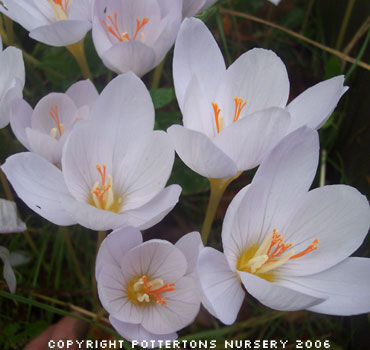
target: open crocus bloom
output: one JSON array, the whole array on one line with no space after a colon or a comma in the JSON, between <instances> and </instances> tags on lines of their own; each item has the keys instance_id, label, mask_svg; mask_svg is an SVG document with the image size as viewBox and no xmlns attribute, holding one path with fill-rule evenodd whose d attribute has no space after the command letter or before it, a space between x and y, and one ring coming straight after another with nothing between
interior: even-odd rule
<instances>
[{"instance_id":1,"label":"open crocus bloom","mask_svg":"<svg viewBox=\"0 0 370 350\"><path fill-rule=\"evenodd\" d=\"M67 138L77 121L89 118L91 108L98 96L98 92L90 80L85 80L74 84L64 93L50 93L39 101L34 110L29 105L26 101L19 99L15 100L12 105L11 124L12 129L17 138L27 149L40 155L52 163L58 165L61 163L62 151L63 146Z\"/></svg>"},{"instance_id":2,"label":"open crocus bloom","mask_svg":"<svg viewBox=\"0 0 370 350\"><path fill-rule=\"evenodd\" d=\"M196 262L202 245L199 233L193 232L184 236L174 245L166 241L157 239L142 243L142 235L138 229L130 227L113 231L104 241L99 250L96 263L96 278L98 285L99 297L103 306L110 314L109 318L114 328L124 337L130 341L134 339L138 341L149 340L172 340L177 338L176 332L191 323L197 315L200 305L200 294L195 274Z\"/></svg>"},{"instance_id":3,"label":"open crocus bloom","mask_svg":"<svg viewBox=\"0 0 370 350\"><path fill-rule=\"evenodd\" d=\"M370 312L370 259L362 258L348 258L362 243L368 231L370 219L369 205L365 197L352 187L343 185L324 186L307 192L313 180L318 161L319 146L317 131L303 127L284 138L262 162L251 184L240 191L230 204L225 217L222 230L223 254L212 248L205 248L200 254L198 265L199 278L206 300L205 305L210 312L226 324L234 323L244 297L242 284L249 293L265 305L274 309L290 311L305 309L317 312L336 315L348 315Z\"/></svg>"},{"instance_id":4,"label":"open crocus bloom","mask_svg":"<svg viewBox=\"0 0 370 350\"><path fill-rule=\"evenodd\" d=\"M106 66L117 73L123 73L131 70L141 77L160 63L173 44L179 29L182 18L182 0L96 0L95 5L92 33L96 50Z\"/></svg>"},{"instance_id":5,"label":"open crocus bloom","mask_svg":"<svg viewBox=\"0 0 370 350\"><path fill-rule=\"evenodd\" d=\"M173 67L176 95L183 117L184 126L176 125L168 129L176 150L182 160L194 171L209 178L231 178L241 171L247 170L257 166L278 141L289 132L304 125L314 128L320 127L330 115L342 94L346 91L342 76L325 81L307 90L286 106L289 94L289 79L283 62L270 50L252 49L241 56L226 70L224 60L215 40L205 25L196 18L184 19L175 46Z\"/></svg>"},{"instance_id":6,"label":"open crocus bloom","mask_svg":"<svg viewBox=\"0 0 370 350\"><path fill-rule=\"evenodd\" d=\"M183 9L182 11L184 19L186 17L191 17L205 10L214 4L217 0L183 0Z\"/></svg>"},{"instance_id":7,"label":"open crocus bloom","mask_svg":"<svg viewBox=\"0 0 370 350\"><path fill-rule=\"evenodd\" d=\"M91 21L93 0L2 0L7 9L0 5L0 11L22 26L30 32L30 37L36 40L52 46L65 46L73 44L82 40L91 28Z\"/></svg>"},{"instance_id":8,"label":"open crocus bloom","mask_svg":"<svg viewBox=\"0 0 370 350\"><path fill-rule=\"evenodd\" d=\"M2 41L0 36L0 65L1 69L0 76L0 128L7 126L9 122L10 114L11 104L14 99L22 97L22 92L25 81L25 69L21 50L14 47L8 47L3 51Z\"/></svg>"},{"instance_id":9,"label":"open crocus bloom","mask_svg":"<svg viewBox=\"0 0 370 350\"><path fill-rule=\"evenodd\" d=\"M91 120L79 122L71 132L63 148L62 163L62 170L53 165L33 152L15 154L8 158L2 168L18 195L29 207L48 220L59 225L69 225L77 223L94 230L106 230L125 225L147 228L160 221L177 203L181 188L175 185L164 188L171 172L174 159L174 152L166 133L159 131L153 131L154 121L154 108L148 91L143 83L132 73L127 73L112 80L98 98L91 111Z\"/></svg>"}]
</instances>

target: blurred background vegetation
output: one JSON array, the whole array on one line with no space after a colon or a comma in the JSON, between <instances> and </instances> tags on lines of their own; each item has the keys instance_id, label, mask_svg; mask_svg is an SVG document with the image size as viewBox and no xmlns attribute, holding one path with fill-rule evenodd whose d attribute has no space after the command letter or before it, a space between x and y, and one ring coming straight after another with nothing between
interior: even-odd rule
<instances>
[{"instance_id":1,"label":"blurred background vegetation","mask_svg":"<svg viewBox=\"0 0 370 350\"><path fill-rule=\"evenodd\" d=\"M273 49L286 64L291 84L290 100L309 87L321 81L339 74L345 74L349 91L344 95L332 116L320 131L321 147L321 184L342 183L354 186L364 194L369 195L370 103L370 52L368 43L370 36L370 0L282 0L278 7L265 0L226 0L219 2L200 16L212 31L222 50L228 65L244 52L254 47ZM21 215L35 244L32 250L24 234L0 235L0 244L12 251L23 251L32 257L31 263L15 268L18 283L16 296L8 293L5 283L0 280L0 349L23 349L28 342L64 316L72 315L87 322L85 339L112 339L118 335L107 324L104 312L97 307L93 273L97 237L97 233L78 226L68 227L70 242L67 238L67 232L37 216L16 198ZM225 327L203 310L191 326L180 332L181 339L218 339L220 345L222 339L279 339L290 340L287 348L295 349L295 339L330 340L331 349L365 349L369 343L370 316L334 317L307 312L279 313L266 308L250 297L246 299L235 326ZM31 40L24 29L14 23L13 44L23 49L26 67L26 84L23 97L34 107L41 97L51 92L63 92L73 83L83 78L71 54L64 48L50 47ZM180 160L176 159L170 182L180 184L183 188L181 199L175 210L159 224L143 233L145 238L163 238L174 242L185 233L200 229L208 200L208 181L187 168ZM154 79L154 71L143 78L151 92L156 109L156 128L166 130L172 123L182 123L173 88L172 71L172 51L166 57L161 74ZM223 216L230 201L239 190L251 181L254 171L245 173L230 185L218 210L210 242L215 248L221 248L220 235ZM96 87L100 92L115 75L104 67L96 53L89 33L85 41L85 48ZM10 155L24 150L8 127L0 131L0 164ZM370 240L368 239L355 255L370 257ZM81 276L77 272L68 246L72 245L81 266ZM320 185L319 172L313 187ZM0 188L0 196L5 199L6 193ZM344 55L353 58L352 62L343 59ZM77 317L74 311L80 311Z\"/></svg>"}]
</instances>

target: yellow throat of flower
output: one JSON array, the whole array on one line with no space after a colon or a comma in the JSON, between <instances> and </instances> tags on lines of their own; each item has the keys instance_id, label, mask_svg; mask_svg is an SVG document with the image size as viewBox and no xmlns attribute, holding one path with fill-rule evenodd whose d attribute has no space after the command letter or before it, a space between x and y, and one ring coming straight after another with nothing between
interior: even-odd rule
<instances>
[{"instance_id":1,"label":"yellow throat of flower","mask_svg":"<svg viewBox=\"0 0 370 350\"><path fill-rule=\"evenodd\" d=\"M68 19L68 11L70 6L72 2L72 0L48 0L49 3L54 13L56 20L64 20Z\"/></svg>"},{"instance_id":2,"label":"yellow throat of flower","mask_svg":"<svg viewBox=\"0 0 370 350\"><path fill-rule=\"evenodd\" d=\"M91 191L91 195L89 200L89 204L94 206L99 209L110 211L115 213L119 213L122 205L122 198L114 195L112 184L113 179L111 175L106 176L106 169L107 167L104 163L101 168L100 164L95 166L101 178L101 182L97 181L94 185Z\"/></svg>"},{"instance_id":3,"label":"yellow throat of flower","mask_svg":"<svg viewBox=\"0 0 370 350\"><path fill-rule=\"evenodd\" d=\"M130 301L136 305L145 306L152 304L156 302L157 305L161 305L166 306L167 304L165 298L160 294L170 292L175 290L175 283L164 283L164 281L160 279L155 279L151 280L146 276L144 275L137 278L132 279L128 284L127 289L127 294Z\"/></svg>"},{"instance_id":4,"label":"yellow throat of flower","mask_svg":"<svg viewBox=\"0 0 370 350\"><path fill-rule=\"evenodd\" d=\"M315 239L306 249L295 255L295 250L291 249L292 243L283 243L284 239L275 228L272 233L264 240L260 246L254 244L240 254L236 266L237 270L251 273L271 282L275 280L276 277L274 271L278 267L284 264L289 260L299 258L317 249L318 239Z\"/></svg>"}]
</instances>

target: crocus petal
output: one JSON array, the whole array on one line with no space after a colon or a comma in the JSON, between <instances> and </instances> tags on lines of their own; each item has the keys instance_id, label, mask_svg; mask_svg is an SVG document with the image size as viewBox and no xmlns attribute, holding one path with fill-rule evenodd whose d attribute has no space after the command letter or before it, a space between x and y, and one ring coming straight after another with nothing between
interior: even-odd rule
<instances>
[{"instance_id":1,"label":"crocus petal","mask_svg":"<svg viewBox=\"0 0 370 350\"><path fill-rule=\"evenodd\" d=\"M78 109L79 108L84 106L88 106L90 107L94 104L97 99L99 95L93 83L88 79L86 80L80 81L72 85L68 89L65 93L67 95L72 99Z\"/></svg>"},{"instance_id":2,"label":"crocus petal","mask_svg":"<svg viewBox=\"0 0 370 350\"><path fill-rule=\"evenodd\" d=\"M206 247L201 251L198 262L198 273L201 287L206 301L204 305L210 313L219 319L223 323L228 325L234 323L243 301L245 294L235 274L230 268L224 254L223 254L212 248Z\"/></svg>"},{"instance_id":3,"label":"crocus petal","mask_svg":"<svg viewBox=\"0 0 370 350\"><path fill-rule=\"evenodd\" d=\"M123 124L127 128L131 127L142 132L149 130L153 130L154 126L154 108L152 100L146 87L142 81L132 72L128 72L113 79L105 88L100 95L92 109L91 118L115 125Z\"/></svg>"},{"instance_id":4,"label":"crocus petal","mask_svg":"<svg viewBox=\"0 0 370 350\"><path fill-rule=\"evenodd\" d=\"M285 241L293 243L292 249L297 253L305 250L314 240L318 239L317 249L297 259L290 260L280 268L279 273L283 275L303 276L313 274L327 269L345 259L361 245L367 234L370 224L370 209L367 199L354 188L346 185L332 185L318 188L307 193L297 207L290 221L282 230Z\"/></svg>"},{"instance_id":5,"label":"crocus petal","mask_svg":"<svg viewBox=\"0 0 370 350\"><path fill-rule=\"evenodd\" d=\"M273 51L262 49L252 49L240 56L227 70L218 88L215 101L217 101L225 117L225 125L230 124L234 116L235 108L234 97L243 98L247 102L243 112L249 114L270 107L278 107L285 108L289 93L289 81L286 69L284 64L278 56Z\"/></svg>"},{"instance_id":6,"label":"crocus petal","mask_svg":"<svg viewBox=\"0 0 370 350\"><path fill-rule=\"evenodd\" d=\"M244 286L251 295L257 299L263 304L275 310L288 311L295 311L309 308L321 303L326 299L320 298L304 293L273 283L267 281L255 275L244 272L238 271Z\"/></svg>"},{"instance_id":7,"label":"crocus petal","mask_svg":"<svg viewBox=\"0 0 370 350\"><path fill-rule=\"evenodd\" d=\"M124 337L126 340L131 341L139 342L146 341L148 342L148 348L158 347L159 345L158 341L164 341L168 340L169 341L177 339L178 336L177 333L164 334L158 335L160 334L155 334L148 331L145 328L138 324L134 324L122 322L110 315L109 320L112 325L120 335Z\"/></svg>"},{"instance_id":8,"label":"crocus petal","mask_svg":"<svg viewBox=\"0 0 370 350\"><path fill-rule=\"evenodd\" d=\"M10 120L12 102L22 97L22 91L23 87L18 79L14 79L8 84L10 84L10 88L8 88L1 98L0 101L0 128L2 128L8 125Z\"/></svg>"},{"instance_id":9,"label":"crocus petal","mask_svg":"<svg viewBox=\"0 0 370 350\"><path fill-rule=\"evenodd\" d=\"M176 282L176 290L162 294L162 296L166 298L167 306L153 304L146 309L142 322L142 326L149 331L158 334L168 334L185 327L193 321L199 311L200 305L200 299L198 293L195 293L196 289L196 281L192 278L188 277L184 277Z\"/></svg>"},{"instance_id":10,"label":"crocus petal","mask_svg":"<svg viewBox=\"0 0 370 350\"><path fill-rule=\"evenodd\" d=\"M194 18L190 18L183 21L175 44L173 66L174 83L177 99L181 110L183 110L185 94L193 74L197 77L203 91L203 93L211 97L214 96L215 91L219 83L220 78L225 70L225 64L219 48L211 33L202 21Z\"/></svg>"},{"instance_id":11,"label":"crocus petal","mask_svg":"<svg viewBox=\"0 0 370 350\"><path fill-rule=\"evenodd\" d=\"M275 229L279 230L287 220L296 203L305 195L311 184L314 177L317 165L319 152L319 144L317 132L307 128L301 128L285 137L269 154L260 165L249 189L245 194L238 207L234 222L230 230L223 232L224 250L231 267L236 258L235 253L239 254L244 249L254 244L261 244L266 237Z\"/></svg>"},{"instance_id":12,"label":"crocus petal","mask_svg":"<svg viewBox=\"0 0 370 350\"><path fill-rule=\"evenodd\" d=\"M10 255L8 249L2 246L0 246L0 259L3 261L4 265L3 272L3 276L7 284L10 291L10 292L14 294L16 290L16 278L10 263Z\"/></svg>"},{"instance_id":13,"label":"crocus petal","mask_svg":"<svg viewBox=\"0 0 370 350\"><path fill-rule=\"evenodd\" d=\"M22 232L26 230L26 226L24 222L18 218L17 213L17 208L15 203L11 201L3 199L0 199L0 233Z\"/></svg>"},{"instance_id":14,"label":"crocus petal","mask_svg":"<svg viewBox=\"0 0 370 350\"><path fill-rule=\"evenodd\" d=\"M281 279L280 283L288 287L307 294L320 294L327 299L323 302L317 305L310 307L309 310L316 312L334 315L352 315L370 312L370 293L369 289L370 271L370 259L366 258L348 258L339 264L329 269L319 273L302 277L285 277Z\"/></svg>"},{"instance_id":15,"label":"crocus petal","mask_svg":"<svg viewBox=\"0 0 370 350\"><path fill-rule=\"evenodd\" d=\"M260 164L264 158L285 135L290 119L289 113L279 108L270 108L247 116L233 123L222 130L214 139L214 143L228 155L237 165L239 171L249 170Z\"/></svg>"},{"instance_id":16,"label":"crocus petal","mask_svg":"<svg viewBox=\"0 0 370 350\"><path fill-rule=\"evenodd\" d=\"M176 151L182 160L189 168L203 176L210 178L229 178L235 176L238 170L235 162L211 141L208 137L201 133L196 131L187 129L179 125L172 125L167 131L171 138Z\"/></svg>"},{"instance_id":17,"label":"crocus petal","mask_svg":"<svg viewBox=\"0 0 370 350\"><path fill-rule=\"evenodd\" d=\"M158 278L162 279L164 283L168 282L173 283L178 281L185 273L187 269L187 263L184 255L179 249L168 242L163 240L151 240L133 248L125 254L125 255L120 261L122 272L128 271L134 277L146 275L153 279Z\"/></svg>"},{"instance_id":18,"label":"crocus petal","mask_svg":"<svg viewBox=\"0 0 370 350\"><path fill-rule=\"evenodd\" d=\"M106 66L118 74L124 73L131 71L140 76L142 76L149 71L155 66L155 58L156 60L154 49L138 41L130 41L128 42L123 42L115 44L107 51L101 57Z\"/></svg>"},{"instance_id":19,"label":"crocus petal","mask_svg":"<svg viewBox=\"0 0 370 350\"><path fill-rule=\"evenodd\" d=\"M112 265L104 265L102 268L98 277L98 290L99 298L104 308L117 319L123 322L128 322L138 324L142 322L143 314L141 306L132 303L127 294L126 287L130 281L130 278L135 277L130 274L126 274L119 267Z\"/></svg>"},{"instance_id":20,"label":"crocus petal","mask_svg":"<svg viewBox=\"0 0 370 350\"><path fill-rule=\"evenodd\" d=\"M52 222L58 225L71 225L77 223L73 218L66 213L61 204L62 200L70 196L65 184L61 171L50 163L36 154L28 152L24 153L19 153L9 157L1 167L17 194L30 208L43 217Z\"/></svg>"},{"instance_id":21,"label":"crocus petal","mask_svg":"<svg viewBox=\"0 0 370 350\"><path fill-rule=\"evenodd\" d=\"M12 112L10 118L10 124L13 132L17 138L23 145L26 149L30 150L30 146L28 140L26 132L26 128L31 126L31 119L33 110L29 104L25 100L21 99L15 99L12 104Z\"/></svg>"},{"instance_id":22,"label":"crocus petal","mask_svg":"<svg viewBox=\"0 0 370 350\"><path fill-rule=\"evenodd\" d=\"M101 270L104 265L114 265L120 267L120 259L132 248L142 243L143 240L140 232L137 228L131 227L127 227L125 228L117 229L109 234L106 239L104 239L100 246L96 259L95 270L96 275L96 279L98 279L98 276Z\"/></svg>"},{"instance_id":23,"label":"crocus petal","mask_svg":"<svg viewBox=\"0 0 370 350\"><path fill-rule=\"evenodd\" d=\"M44 158L48 161L54 164L60 164L61 160L62 152L62 146L57 140L50 136L37 130L31 128L27 128L26 133L29 145L31 151L38 154Z\"/></svg>"},{"instance_id":24,"label":"crocus petal","mask_svg":"<svg viewBox=\"0 0 370 350\"><path fill-rule=\"evenodd\" d=\"M29 34L30 37L36 40L46 44L59 47L62 46L67 46L76 43L84 38L86 34L91 28L91 23L87 21L79 20L60 20L51 24L38 27L33 29Z\"/></svg>"},{"instance_id":25,"label":"crocus petal","mask_svg":"<svg viewBox=\"0 0 370 350\"><path fill-rule=\"evenodd\" d=\"M341 75L319 83L306 90L293 100L287 107L287 111L291 114L292 120L289 129L291 131L305 125L311 128L319 129L330 116L337 105L341 97L348 89L348 87L344 86L344 76Z\"/></svg>"},{"instance_id":26,"label":"crocus petal","mask_svg":"<svg viewBox=\"0 0 370 350\"><path fill-rule=\"evenodd\" d=\"M17 79L22 87L23 88L25 81L25 69L24 65L22 52L20 49L13 47L7 47L0 55L0 63L1 67L3 67L0 78L0 82L3 84L7 82L8 87L11 81L15 78Z\"/></svg>"},{"instance_id":27,"label":"crocus petal","mask_svg":"<svg viewBox=\"0 0 370 350\"><path fill-rule=\"evenodd\" d=\"M176 242L175 246L181 250L185 256L187 261L188 266L187 269L186 274L189 274L195 271L197 265L198 257L200 252L203 248L203 244L199 232L194 231L187 234L182 237Z\"/></svg>"}]
</instances>

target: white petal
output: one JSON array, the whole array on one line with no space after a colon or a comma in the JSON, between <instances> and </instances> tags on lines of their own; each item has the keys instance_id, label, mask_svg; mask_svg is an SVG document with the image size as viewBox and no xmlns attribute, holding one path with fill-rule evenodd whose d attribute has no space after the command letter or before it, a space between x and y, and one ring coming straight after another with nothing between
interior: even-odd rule
<instances>
[{"instance_id":1,"label":"white petal","mask_svg":"<svg viewBox=\"0 0 370 350\"><path fill-rule=\"evenodd\" d=\"M121 42L114 45L107 51L103 53L102 58L105 65L110 69L114 71L118 74L124 73L131 71L140 76L142 76L153 68L154 68L156 56L154 50L150 47L138 41L131 41L127 42Z\"/></svg>"},{"instance_id":2,"label":"white petal","mask_svg":"<svg viewBox=\"0 0 370 350\"><path fill-rule=\"evenodd\" d=\"M10 118L10 124L13 132L17 138L23 145L25 147L30 151L30 147L26 133L26 128L31 126L31 119L33 110L29 104L25 100L21 99L13 100L12 106L12 110Z\"/></svg>"},{"instance_id":3,"label":"white petal","mask_svg":"<svg viewBox=\"0 0 370 350\"><path fill-rule=\"evenodd\" d=\"M337 105L342 95L347 91L348 87L344 86L344 76L338 76L321 82L306 90L293 100L287 107L287 111L291 114L292 120L289 130L292 131L300 127L305 125L311 128L319 129L330 116Z\"/></svg>"},{"instance_id":4,"label":"white petal","mask_svg":"<svg viewBox=\"0 0 370 350\"><path fill-rule=\"evenodd\" d=\"M235 322L238 313L244 299L245 294L235 274L230 268L224 254L223 254L212 248L205 247L200 254L198 262L198 272L200 283L206 303L203 303L209 312L225 324L229 325Z\"/></svg>"},{"instance_id":5,"label":"white petal","mask_svg":"<svg viewBox=\"0 0 370 350\"><path fill-rule=\"evenodd\" d=\"M93 83L88 79L86 80L80 81L72 85L68 89L65 93L67 95L72 99L75 104L77 108L79 108L86 105L90 107L94 104L97 99L99 95Z\"/></svg>"},{"instance_id":6,"label":"white petal","mask_svg":"<svg viewBox=\"0 0 370 350\"><path fill-rule=\"evenodd\" d=\"M5 247L1 246L0 247L0 258L3 262L4 263L3 274L5 280L11 293L15 294L16 288L16 278L10 263L10 257L9 252Z\"/></svg>"},{"instance_id":7,"label":"white petal","mask_svg":"<svg viewBox=\"0 0 370 350\"><path fill-rule=\"evenodd\" d=\"M286 135L286 131L290 120L289 114L282 109L276 108L270 108L247 116L239 120L224 128L214 139L214 143L228 155L237 165L239 171L249 170L260 164L264 158L282 138Z\"/></svg>"},{"instance_id":8,"label":"white petal","mask_svg":"<svg viewBox=\"0 0 370 350\"><path fill-rule=\"evenodd\" d=\"M179 249L168 242L163 240L151 240L133 248L127 252L120 262L122 272L128 271L134 277L146 275L152 279L161 278L165 283L168 282L173 283L178 281L185 273L187 269L187 263L184 254Z\"/></svg>"},{"instance_id":9,"label":"white petal","mask_svg":"<svg viewBox=\"0 0 370 350\"><path fill-rule=\"evenodd\" d=\"M221 76L225 70L225 64L220 50L215 40L210 32L203 22L194 18L189 19L185 19L182 24L175 44L173 66L173 70L175 89L178 102L181 109L183 111L185 94L193 75L195 75L201 85L201 88L206 96L213 96L218 85Z\"/></svg>"},{"instance_id":10,"label":"white petal","mask_svg":"<svg viewBox=\"0 0 370 350\"><path fill-rule=\"evenodd\" d=\"M281 267L281 273L296 276L308 275L325 270L345 259L361 245L365 238L370 225L370 208L367 199L354 188L346 185L332 185L318 188L307 193L297 207L290 221L282 230L282 234L287 242L293 243L292 249L297 253L305 250L317 237L318 241L317 249L299 258L291 260Z\"/></svg>"},{"instance_id":11,"label":"white petal","mask_svg":"<svg viewBox=\"0 0 370 350\"><path fill-rule=\"evenodd\" d=\"M51 24L42 26L35 28L30 32L29 36L34 39L43 43L54 46L67 46L78 42L84 38L86 34L91 28L91 23L87 21L79 20L61 20Z\"/></svg>"},{"instance_id":12,"label":"white petal","mask_svg":"<svg viewBox=\"0 0 370 350\"><path fill-rule=\"evenodd\" d=\"M11 201L3 199L0 199L0 233L4 233L21 232L25 231L27 229L25 223L21 220L19 218L17 214L17 208L15 203Z\"/></svg>"},{"instance_id":13,"label":"white petal","mask_svg":"<svg viewBox=\"0 0 370 350\"><path fill-rule=\"evenodd\" d=\"M273 309L284 311L295 311L310 308L324 301L324 298L320 298L304 293L282 286L276 283L272 283L252 274L239 271L239 274L242 280L244 286L251 295L257 299L263 304Z\"/></svg>"},{"instance_id":14,"label":"white petal","mask_svg":"<svg viewBox=\"0 0 370 350\"><path fill-rule=\"evenodd\" d=\"M285 108L289 93L289 81L285 65L275 53L269 50L259 49L252 49L241 56L228 68L217 91L216 101L225 117L225 125L228 125L234 116L235 110L234 97L245 99L247 103L242 112L248 114L270 107L278 107Z\"/></svg>"},{"instance_id":15,"label":"white petal","mask_svg":"<svg viewBox=\"0 0 370 350\"><path fill-rule=\"evenodd\" d=\"M146 308L142 322L142 326L150 332L157 334L166 334L175 332L185 327L194 321L195 318L199 311L200 305L200 298L197 292L197 285L194 279L189 277L184 277L176 282L175 291L160 294L166 299L167 304L166 306L154 304Z\"/></svg>"},{"instance_id":16,"label":"white petal","mask_svg":"<svg viewBox=\"0 0 370 350\"><path fill-rule=\"evenodd\" d=\"M279 283L296 290L309 294L320 294L327 299L320 304L310 307L309 310L316 312L334 315L352 315L370 312L370 292L369 288L370 274L370 259L366 258L348 258L339 264L331 268L320 273L302 277L288 277L284 276Z\"/></svg>"},{"instance_id":17,"label":"white petal","mask_svg":"<svg viewBox=\"0 0 370 350\"><path fill-rule=\"evenodd\" d=\"M141 343L143 340L145 345L146 345L145 341L149 342L147 348L159 347L158 341L164 341L168 340L169 341L177 339L178 335L176 334L178 333L162 334L161 335L148 332L145 328L138 324L134 324L122 322L118 320L112 316L110 316L109 321L119 334L129 341L133 341Z\"/></svg>"},{"instance_id":18,"label":"white petal","mask_svg":"<svg viewBox=\"0 0 370 350\"><path fill-rule=\"evenodd\" d=\"M124 228L118 229L112 232L106 237L101 244L96 258L95 271L96 275L96 279L98 279L98 276L103 266L108 265L114 265L120 268L120 259L132 248L142 243L143 240L140 232L137 228L131 227Z\"/></svg>"},{"instance_id":19,"label":"white petal","mask_svg":"<svg viewBox=\"0 0 370 350\"><path fill-rule=\"evenodd\" d=\"M144 83L130 71L113 79L105 88L102 92L94 105L91 115L92 119L100 120L104 123L116 125L122 124L127 128L132 127L142 132L148 130L153 130L154 124L154 109L151 97Z\"/></svg>"},{"instance_id":20,"label":"white petal","mask_svg":"<svg viewBox=\"0 0 370 350\"><path fill-rule=\"evenodd\" d=\"M109 313L122 322L128 322L137 324L141 323L143 316L143 309L142 307L131 302L127 294L127 286L131 278L138 277L133 275L130 270L124 271L113 265L104 265L99 274L97 282L98 284L98 290L99 298L103 306Z\"/></svg>"},{"instance_id":21,"label":"white petal","mask_svg":"<svg viewBox=\"0 0 370 350\"><path fill-rule=\"evenodd\" d=\"M5 86L5 88L9 88L10 84L13 79L18 79L22 89L24 85L25 81L25 69L24 65L22 52L20 49L13 47L7 47L4 51L0 53L0 64L2 68L2 72L0 78L0 86Z\"/></svg>"},{"instance_id":22,"label":"white petal","mask_svg":"<svg viewBox=\"0 0 370 350\"><path fill-rule=\"evenodd\" d=\"M7 89L3 95L0 100L0 128L2 128L8 125L10 120L11 114L11 110L12 102L22 97L22 92L23 86L20 82L19 79L14 79L10 82L9 83L10 87Z\"/></svg>"},{"instance_id":23,"label":"white petal","mask_svg":"<svg viewBox=\"0 0 370 350\"><path fill-rule=\"evenodd\" d=\"M237 167L234 161L229 157L220 149L205 135L199 132L187 129L179 125L172 125L167 131L171 138L176 151L182 160L189 168L203 176L210 178L230 178L236 175L237 171Z\"/></svg>"},{"instance_id":24,"label":"white petal","mask_svg":"<svg viewBox=\"0 0 370 350\"><path fill-rule=\"evenodd\" d=\"M185 256L188 266L186 274L190 274L196 270L197 263L199 254L203 248L203 244L199 232L194 231L187 234L182 237L176 242L175 246L181 250Z\"/></svg>"},{"instance_id":25,"label":"white petal","mask_svg":"<svg viewBox=\"0 0 370 350\"><path fill-rule=\"evenodd\" d=\"M65 185L61 171L56 167L34 153L27 152L25 153L19 153L8 158L5 163L1 167L17 194L30 208L43 217L52 222L58 225L71 225L77 222L63 210L61 202L66 198L70 197L69 193Z\"/></svg>"},{"instance_id":26,"label":"white petal","mask_svg":"<svg viewBox=\"0 0 370 350\"><path fill-rule=\"evenodd\" d=\"M287 136L273 149L260 165L250 187L241 200L234 216L233 224L229 230L223 234L223 238L225 253L228 257L234 256L229 262L231 267L235 262L235 254L239 255L241 251L248 248L253 244L261 244L265 238L275 229L280 231L299 201L309 188L314 177L317 165L319 152L319 145L317 132L307 128L302 128ZM284 232L279 232L284 236Z\"/></svg>"},{"instance_id":27,"label":"white petal","mask_svg":"<svg viewBox=\"0 0 370 350\"><path fill-rule=\"evenodd\" d=\"M31 151L39 155L44 158L49 162L57 165L61 163L62 149L62 145L60 142L49 135L41 132L39 130L28 128L26 128L26 134Z\"/></svg>"}]
</instances>

